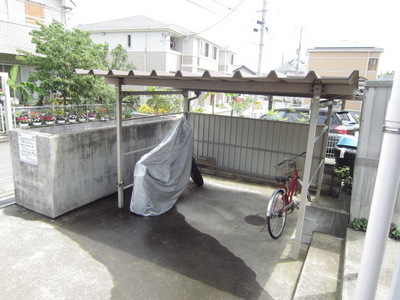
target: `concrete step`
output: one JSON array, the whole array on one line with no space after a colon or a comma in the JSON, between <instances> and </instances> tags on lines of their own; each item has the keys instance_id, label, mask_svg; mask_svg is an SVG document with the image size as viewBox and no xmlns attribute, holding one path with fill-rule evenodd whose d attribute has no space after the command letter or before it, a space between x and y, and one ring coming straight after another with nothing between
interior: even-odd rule
<instances>
[{"instance_id":1,"label":"concrete step","mask_svg":"<svg viewBox=\"0 0 400 300\"><path fill-rule=\"evenodd\" d=\"M0 133L0 142L7 142L9 141L9 137L8 135L4 133Z\"/></svg>"},{"instance_id":2,"label":"concrete step","mask_svg":"<svg viewBox=\"0 0 400 300\"><path fill-rule=\"evenodd\" d=\"M366 233L364 232L356 231L351 228L348 228L346 238L343 274L343 283L342 300L350 300L354 299L358 275L360 268ZM397 262L399 253L400 245L399 241L388 238L379 278L375 299L389 299L390 291L392 283L392 278L396 271Z\"/></svg>"},{"instance_id":3,"label":"concrete step","mask_svg":"<svg viewBox=\"0 0 400 300\"><path fill-rule=\"evenodd\" d=\"M340 299L342 287L342 278L341 257L344 250L344 239L321 233L314 233L311 245L308 252L293 299Z\"/></svg>"}]
</instances>

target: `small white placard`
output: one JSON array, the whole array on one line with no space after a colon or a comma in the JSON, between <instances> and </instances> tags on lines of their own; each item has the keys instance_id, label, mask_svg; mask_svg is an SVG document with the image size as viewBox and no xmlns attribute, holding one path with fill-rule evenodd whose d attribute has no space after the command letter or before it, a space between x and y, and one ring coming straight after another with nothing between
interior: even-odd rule
<instances>
[{"instance_id":1,"label":"small white placard","mask_svg":"<svg viewBox=\"0 0 400 300\"><path fill-rule=\"evenodd\" d=\"M18 135L19 149L20 161L23 162L34 165L38 165L37 158L37 151L36 136L35 136L24 134L19 133Z\"/></svg>"}]
</instances>

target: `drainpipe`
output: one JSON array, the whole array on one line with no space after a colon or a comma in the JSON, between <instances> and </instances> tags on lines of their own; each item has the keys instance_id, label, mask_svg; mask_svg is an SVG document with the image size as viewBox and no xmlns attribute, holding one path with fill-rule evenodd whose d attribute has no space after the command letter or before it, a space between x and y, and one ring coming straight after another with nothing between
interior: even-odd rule
<instances>
[{"instance_id":1,"label":"drainpipe","mask_svg":"<svg viewBox=\"0 0 400 300\"><path fill-rule=\"evenodd\" d=\"M117 142L117 176L118 184L117 182L118 200L118 208L123 208L124 204L124 192L123 188L124 184L123 175L123 153L122 122L122 98L121 94L122 90L122 79L119 78L116 87L116 108Z\"/></svg>"},{"instance_id":2,"label":"drainpipe","mask_svg":"<svg viewBox=\"0 0 400 300\"><path fill-rule=\"evenodd\" d=\"M400 164L400 117L399 113L400 109L400 66L395 73L393 87L386 114L385 124L383 128L384 133L378 169L370 211L368 226L365 238L364 246L359 274L355 294L355 299L362 300L375 299L381 269L392 218L400 183L400 173L398 167ZM398 277L393 280L394 285L393 290L399 291ZM397 277L398 272L394 271Z\"/></svg>"}]
</instances>

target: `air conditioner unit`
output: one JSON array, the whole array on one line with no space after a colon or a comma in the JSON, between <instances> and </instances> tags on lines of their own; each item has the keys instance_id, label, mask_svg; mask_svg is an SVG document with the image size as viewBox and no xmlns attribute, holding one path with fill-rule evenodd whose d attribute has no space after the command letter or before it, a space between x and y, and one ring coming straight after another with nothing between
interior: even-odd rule
<instances>
[{"instance_id":1,"label":"air conditioner unit","mask_svg":"<svg viewBox=\"0 0 400 300\"><path fill-rule=\"evenodd\" d=\"M65 9L73 9L74 7L73 3L69 0L62 0L62 7Z\"/></svg>"}]
</instances>

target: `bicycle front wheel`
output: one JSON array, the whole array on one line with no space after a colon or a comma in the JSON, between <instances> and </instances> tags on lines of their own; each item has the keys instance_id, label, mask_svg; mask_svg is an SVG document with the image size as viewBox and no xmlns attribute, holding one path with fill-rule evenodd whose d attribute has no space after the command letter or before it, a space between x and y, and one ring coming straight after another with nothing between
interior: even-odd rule
<instances>
[{"instance_id":1,"label":"bicycle front wheel","mask_svg":"<svg viewBox=\"0 0 400 300\"><path fill-rule=\"evenodd\" d=\"M272 195L268 206L267 215L267 221L268 229L269 233L272 238L276 239L280 237L282 233L286 223L286 212L283 210L287 202L283 199L284 195L284 190L276 190Z\"/></svg>"}]
</instances>

